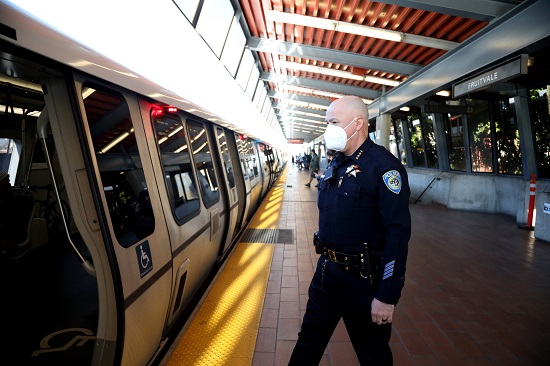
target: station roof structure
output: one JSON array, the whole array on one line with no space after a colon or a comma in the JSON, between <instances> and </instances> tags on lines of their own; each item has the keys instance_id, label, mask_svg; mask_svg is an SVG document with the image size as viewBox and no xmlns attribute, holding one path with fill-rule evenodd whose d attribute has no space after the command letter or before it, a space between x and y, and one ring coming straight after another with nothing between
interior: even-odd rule
<instances>
[{"instance_id":1,"label":"station roof structure","mask_svg":"<svg viewBox=\"0 0 550 366\"><path fill-rule=\"evenodd\" d=\"M521 4L523 0L478 0L474 1L446 0L394 0L378 1L356 0L261 0L233 0L240 10L248 29L247 47L256 54L261 67L260 77L265 83L279 122L287 139L303 139L307 144L324 133L326 109L333 99L346 95L361 96L368 105L433 63L461 44L482 31L497 19ZM449 96L445 90L440 93L444 98Z\"/></svg>"}]
</instances>

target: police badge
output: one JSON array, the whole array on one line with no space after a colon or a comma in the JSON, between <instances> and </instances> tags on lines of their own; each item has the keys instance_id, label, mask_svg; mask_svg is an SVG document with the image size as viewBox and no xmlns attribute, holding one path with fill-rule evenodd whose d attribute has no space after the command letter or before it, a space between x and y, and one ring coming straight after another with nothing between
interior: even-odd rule
<instances>
[{"instance_id":1,"label":"police badge","mask_svg":"<svg viewBox=\"0 0 550 366\"><path fill-rule=\"evenodd\" d=\"M400 173L396 170L392 170L387 172L382 177L385 184L390 191L396 194L399 194L402 186Z\"/></svg>"},{"instance_id":2,"label":"police badge","mask_svg":"<svg viewBox=\"0 0 550 366\"><path fill-rule=\"evenodd\" d=\"M358 165L353 165L351 166L350 166L346 169L345 174L348 174L348 177L352 177L350 176L356 177L356 174L360 172L359 167Z\"/></svg>"}]
</instances>

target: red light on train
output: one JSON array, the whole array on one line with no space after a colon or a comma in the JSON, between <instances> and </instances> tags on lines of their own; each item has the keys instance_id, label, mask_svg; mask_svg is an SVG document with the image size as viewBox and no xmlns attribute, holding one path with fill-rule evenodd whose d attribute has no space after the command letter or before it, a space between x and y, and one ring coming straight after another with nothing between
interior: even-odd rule
<instances>
[{"instance_id":1,"label":"red light on train","mask_svg":"<svg viewBox=\"0 0 550 366\"><path fill-rule=\"evenodd\" d=\"M247 139L247 135L243 134L240 135L240 140L246 140Z\"/></svg>"},{"instance_id":2,"label":"red light on train","mask_svg":"<svg viewBox=\"0 0 550 366\"><path fill-rule=\"evenodd\" d=\"M164 112L162 108L154 108L152 112L152 117L158 117L162 116Z\"/></svg>"},{"instance_id":3,"label":"red light on train","mask_svg":"<svg viewBox=\"0 0 550 366\"><path fill-rule=\"evenodd\" d=\"M168 112L171 113L176 113L178 109L177 108L173 106L169 106L167 109Z\"/></svg>"}]
</instances>

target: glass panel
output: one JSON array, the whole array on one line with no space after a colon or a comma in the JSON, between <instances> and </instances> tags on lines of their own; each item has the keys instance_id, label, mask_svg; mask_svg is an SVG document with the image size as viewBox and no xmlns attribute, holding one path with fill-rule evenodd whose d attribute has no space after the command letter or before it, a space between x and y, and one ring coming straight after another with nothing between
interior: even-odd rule
<instances>
[{"instance_id":1,"label":"glass panel","mask_svg":"<svg viewBox=\"0 0 550 366\"><path fill-rule=\"evenodd\" d=\"M267 91L263 82L264 81L260 81L258 84L258 86L260 90L260 92L255 94L256 107L260 112L265 101L265 96L267 95Z\"/></svg>"},{"instance_id":2,"label":"glass panel","mask_svg":"<svg viewBox=\"0 0 550 366\"><path fill-rule=\"evenodd\" d=\"M199 18L196 27L197 32L200 34L219 59L234 15L234 10L230 1L205 0L203 4Z\"/></svg>"},{"instance_id":3,"label":"glass panel","mask_svg":"<svg viewBox=\"0 0 550 366\"><path fill-rule=\"evenodd\" d=\"M128 105L122 95L112 90L101 89L85 84L84 92L89 95L84 100L85 111L88 122L103 189L107 203L111 223L117 240L124 247L130 246L153 232L155 223L141 162Z\"/></svg>"},{"instance_id":4,"label":"glass panel","mask_svg":"<svg viewBox=\"0 0 550 366\"><path fill-rule=\"evenodd\" d=\"M530 92L530 100L529 104L531 119L533 122L533 128L535 136L535 145L538 169L538 174L540 178L550 178L550 118L549 114L550 108L550 102L548 96L549 87L544 89L532 90Z\"/></svg>"},{"instance_id":5,"label":"glass panel","mask_svg":"<svg viewBox=\"0 0 550 366\"><path fill-rule=\"evenodd\" d=\"M15 184L15 180L17 171L19 164L20 158L19 154L20 148L18 150L17 145L22 146L19 140L16 144L16 141L10 138L0 138L0 171L9 173L10 177L9 178L10 183L13 187Z\"/></svg>"},{"instance_id":6,"label":"glass panel","mask_svg":"<svg viewBox=\"0 0 550 366\"><path fill-rule=\"evenodd\" d=\"M222 159L229 186L231 188L235 187L234 171L232 163L228 149L227 142L224 131L220 128L216 128L216 132L218 141L218 144L220 148Z\"/></svg>"},{"instance_id":7,"label":"glass panel","mask_svg":"<svg viewBox=\"0 0 550 366\"><path fill-rule=\"evenodd\" d=\"M203 201L206 207L210 207L215 203L219 201L219 193L218 186L213 166L212 157L209 145L206 131L203 126L189 122L187 126L192 149L192 154L194 159L201 191L203 197Z\"/></svg>"},{"instance_id":8,"label":"glass panel","mask_svg":"<svg viewBox=\"0 0 550 366\"><path fill-rule=\"evenodd\" d=\"M470 149L472 169L473 172L493 172L493 160L492 147L493 143L491 135L491 127L489 111L489 103L484 100L468 100L468 105L473 106L473 113L468 116L468 126L470 145Z\"/></svg>"},{"instance_id":9,"label":"glass panel","mask_svg":"<svg viewBox=\"0 0 550 366\"><path fill-rule=\"evenodd\" d=\"M389 151L396 157L398 157L399 156L398 151L396 140L396 134L393 125L391 126L390 126L389 145Z\"/></svg>"},{"instance_id":10,"label":"glass panel","mask_svg":"<svg viewBox=\"0 0 550 366\"><path fill-rule=\"evenodd\" d=\"M254 177L258 175L256 174L255 173L255 165L253 160L255 160L256 159L247 158L246 160L248 169L248 173L250 177Z\"/></svg>"},{"instance_id":11,"label":"glass panel","mask_svg":"<svg viewBox=\"0 0 550 366\"><path fill-rule=\"evenodd\" d=\"M258 68L253 66L251 74L246 90L246 94L248 95L249 99L253 100L254 96L254 92L255 93L257 89L257 85L261 84L259 82L258 84L260 72Z\"/></svg>"},{"instance_id":12,"label":"glass panel","mask_svg":"<svg viewBox=\"0 0 550 366\"><path fill-rule=\"evenodd\" d=\"M250 50L245 50L241 63L238 70L236 80L243 90L246 90L254 64L254 59Z\"/></svg>"},{"instance_id":13,"label":"glass panel","mask_svg":"<svg viewBox=\"0 0 550 366\"><path fill-rule=\"evenodd\" d=\"M449 154L449 162L451 170L462 171L466 171L465 149L464 144L463 117L461 114L455 115L450 115L449 113L447 123L447 135L450 140L449 145L450 149Z\"/></svg>"},{"instance_id":14,"label":"glass panel","mask_svg":"<svg viewBox=\"0 0 550 366\"><path fill-rule=\"evenodd\" d=\"M236 133L235 135L235 139L239 156L244 156L244 155L249 153L248 150L248 142L246 139L242 139L240 135ZM249 179L248 170L245 165L245 160L241 158L241 166L243 173L243 177L244 181Z\"/></svg>"},{"instance_id":15,"label":"glass panel","mask_svg":"<svg viewBox=\"0 0 550 366\"><path fill-rule=\"evenodd\" d=\"M497 161L498 173L519 175L523 174L518 127L516 122L515 105L509 101L513 102L514 98L497 100L492 102L493 110L493 118L495 126L497 154Z\"/></svg>"},{"instance_id":16,"label":"glass panel","mask_svg":"<svg viewBox=\"0 0 550 366\"><path fill-rule=\"evenodd\" d=\"M399 154L401 155L397 157L400 158L401 163L406 166L407 165L406 148L406 144L404 138L403 129L404 123L402 120L398 120L396 124L397 128L396 129L396 137L398 148Z\"/></svg>"},{"instance_id":17,"label":"glass panel","mask_svg":"<svg viewBox=\"0 0 550 366\"><path fill-rule=\"evenodd\" d=\"M181 119L175 114L162 113L155 109L152 114L152 120L156 135L160 153L161 163L163 168L166 186L173 214L179 220L199 211L200 207L199 198L194 178L187 140L184 131Z\"/></svg>"},{"instance_id":18,"label":"glass panel","mask_svg":"<svg viewBox=\"0 0 550 366\"><path fill-rule=\"evenodd\" d=\"M427 163L429 168L438 168L438 161L435 135L433 123L433 119L432 115L421 113L422 121L422 131L424 136L426 149L426 153Z\"/></svg>"},{"instance_id":19,"label":"glass panel","mask_svg":"<svg viewBox=\"0 0 550 366\"><path fill-rule=\"evenodd\" d=\"M264 105L264 110L263 108L262 114L265 120L267 117L271 111L272 109L271 102L270 98L266 96L266 101Z\"/></svg>"},{"instance_id":20,"label":"glass panel","mask_svg":"<svg viewBox=\"0 0 550 366\"><path fill-rule=\"evenodd\" d=\"M235 77L244 48L246 43L246 39L241 27L234 16L233 19L227 40L223 49L223 52L220 60L231 74L234 78Z\"/></svg>"},{"instance_id":21,"label":"glass panel","mask_svg":"<svg viewBox=\"0 0 550 366\"><path fill-rule=\"evenodd\" d=\"M193 22L197 9L200 0L174 0L174 1L179 8L187 18L189 22Z\"/></svg>"},{"instance_id":22,"label":"glass panel","mask_svg":"<svg viewBox=\"0 0 550 366\"><path fill-rule=\"evenodd\" d=\"M425 156L424 140L422 135L421 124L420 119L416 116L408 116L408 125L410 133L412 160L413 166L422 167L426 167Z\"/></svg>"}]
</instances>

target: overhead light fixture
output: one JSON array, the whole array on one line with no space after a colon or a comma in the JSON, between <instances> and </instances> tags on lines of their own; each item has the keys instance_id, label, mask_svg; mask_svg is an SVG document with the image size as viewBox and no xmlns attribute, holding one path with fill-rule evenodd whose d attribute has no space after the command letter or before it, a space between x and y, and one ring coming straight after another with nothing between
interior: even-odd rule
<instances>
[{"instance_id":1,"label":"overhead light fixture","mask_svg":"<svg viewBox=\"0 0 550 366\"><path fill-rule=\"evenodd\" d=\"M302 107L325 110L328 109L328 106L312 103L304 102L302 101L285 98L277 98L280 102L291 105L294 105Z\"/></svg>"},{"instance_id":2,"label":"overhead light fixture","mask_svg":"<svg viewBox=\"0 0 550 366\"><path fill-rule=\"evenodd\" d=\"M281 83L280 82L281 87L285 89L312 95L317 96L315 95L333 98L339 98L343 96L342 94L330 92L319 90L312 89L304 87L297 86Z\"/></svg>"},{"instance_id":3,"label":"overhead light fixture","mask_svg":"<svg viewBox=\"0 0 550 366\"><path fill-rule=\"evenodd\" d=\"M301 121L306 122L310 125L314 124L319 125L325 125L326 123L327 122L323 122L309 119L297 117L287 116L283 116L282 119L283 121L291 123L299 123L295 121Z\"/></svg>"},{"instance_id":4,"label":"overhead light fixture","mask_svg":"<svg viewBox=\"0 0 550 366\"><path fill-rule=\"evenodd\" d=\"M34 111L30 112L27 110L22 108L9 106L2 104L0 104L0 111L5 111L7 107L7 109L11 112L12 110L14 114L20 116L24 116L22 115L28 116L39 117L41 113L41 111Z\"/></svg>"},{"instance_id":5,"label":"overhead light fixture","mask_svg":"<svg viewBox=\"0 0 550 366\"><path fill-rule=\"evenodd\" d=\"M106 153L115 146L121 142L133 133L134 133L134 128L132 127L129 132L125 132L112 141L106 146L97 153L101 154L105 154Z\"/></svg>"},{"instance_id":6,"label":"overhead light fixture","mask_svg":"<svg viewBox=\"0 0 550 366\"><path fill-rule=\"evenodd\" d=\"M283 116L289 116L300 115L318 118L325 118L323 117L322 117L318 114L306 112L289 108L276 108L281 110L280 111L280 112L275 114Z\"/></svg>"},{"instance_id":7,"label":"overhead light fixture","mask_svg":"<svg viewBox=\"0 0 550 366\"><path fill-rule=\"evenodd\" d=\"M449 91L445 90L444 90L437 92L436 95L445 97L449 97L451 95Z\"/></svg>"},{"instance_id":8,"label":"overhead light fixture","mask_svg":"<svg viewBox=\"0 0 550 366\"><path fill-rule=\"evenodd\" d=\"M403 34L400 32L362 25L323 18L314 17L291 13L282 12L271 10L266 11L266 18L271 21L286 23L323 29L359 35L369 37L383 39L397 42L401 42L403 38Z\"/></svg>"},{"instance_id":9,"label":"overhead light fixture","mask_svg":"<svg viewBox=\"0 0 550 366\"><path fill-rule=\"evenodd\" d=\"M272 10L266 11L266 19L271 21L317 28L348 33L363 36L388 40L398 42L403 42L422 46L447 50L452 50L460 43L435 38L406 33L385 29L373 27L352 23L337 21L329 19L306 16L298 14L281 12Z\"/></svg>"},{"instance_id":10,"label":"overhead light fixture","mask_svg":"<svg viewBox=\"0 0 550 366\"><path fill-rule=\"evenodd\" d=\"M316 73L355 80L362 81L370 82L378 84L386 85L394 87L400 84L398 81L389 79L365 75L357 75L347 71L338 70L311 65L303 64L295 62L291 62L282 60L276 60L276 67L303 71Z\"/></svg>"},{"instance_id":11,"label":"overhead light fixture","mask_svg":"<svg viewBox=\"0 0 550 366\"><path fill-rule=\"evenodd\" d=\"M401 106L400 110L403 111L407 112L410 111L410 107L406 106L402 107Z\"/></svg>"},{"instance_id":12,"label":"overhead light fixture","mask_svg":"<svg viewBox=\"0 0 550 366\"><path fill-rule=\"evenodd\" d=\"M31 90L42 94L43 92L41 85L23 80L18 78L11 77L6 75L0 75L0 82L5 83L13 84L14 85L25 89L29 89Z\"/></svg>"}]
</instances>

